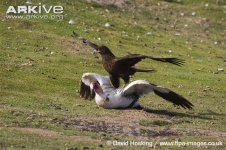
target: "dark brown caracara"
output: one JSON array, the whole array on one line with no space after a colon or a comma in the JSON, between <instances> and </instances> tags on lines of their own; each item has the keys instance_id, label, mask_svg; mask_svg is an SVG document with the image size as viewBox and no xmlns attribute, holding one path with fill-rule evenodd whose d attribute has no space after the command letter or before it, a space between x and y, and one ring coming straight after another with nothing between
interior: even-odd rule
<instances>
[{"instance_id":1,"label":"dark brown caracara","mask_svg":"<svg viewBox=\"0 0 226 150\"><path fill-rule=\"evenodd\" d=\"M88 45L93 48L101 55L102 59L102 63L104 67L105 70L109 73L110 79L112 83L115 88L118 88L120 84L120 78L122 78L126 84L129 82L130 76L134 75L137 72L151 72L156 71L153 69L144 69L136 68L135 65L139 62L144 59L150 59L158 61L165 62L180 66L183 65L184 62L185 61L177 58L157 58L150 56L139 54L130 54L123 57L116 57L107 46L102 45L102 46L97 45L83 38L79 35L77 33L73 32L73 37L78 38L82 40L84 44Z\"/></svg>"}]
</instances>

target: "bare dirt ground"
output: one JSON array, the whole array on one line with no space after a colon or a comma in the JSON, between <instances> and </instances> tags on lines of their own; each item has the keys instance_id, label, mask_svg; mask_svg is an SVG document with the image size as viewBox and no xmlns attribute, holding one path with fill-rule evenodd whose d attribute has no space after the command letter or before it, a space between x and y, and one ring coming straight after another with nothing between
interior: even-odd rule
<instances>
[{"instance_id":1,"label":"bare dirt ground","mask_svg":"<svg viewBox=\"0 0 226 150\"><path fill-rule=\"evenodd\" d=\"M138 2L130 2L127 0L85 0L90 3L94 3L107 8L108 7L113 7L118 8L122 10L128 10L133 11L137 8L139 7L140 8L147 8L151 10L157 10L168 9L168 4L166 2L162 1L161 3L161 7L159 7L160 3L157 4L159 5L150 5L150 4L137 1Z\"/></svg>"},{"instance_id":2,"label":"bare dirt ground","mask_svg":"<svg viewBox=\"0 0 226 150\"><path fill-rule=\"evenodd\" d=\"M131 110L124 110L122 115L112 118L114 117L103 116L105 117L89 118L79 118L73 119L68 122L77 122L74 124L76 128L80 128L82 130L96 132L106 134L120 135L133 137L137 139L142 139L146 140L151 139L154 137L160 139L166 139L172 137L196 136L203 135L207 136L220 137L225 137L226 133L223 132L204 129L181 128L160 127L146 126L140 125L140 121L149 119L150 120L162 120L169 123L169 125L171 124L178 123L178 121L169 116L158 114L154 114L147 112L143 111Z\"/></svg>"},{"instance_id":3,"label":"bare dirt ground","mask_svg":"<svg viewBox=\"0 0 226 150\"><path fill-rule=\"evenodd\" d=\"M100 117L87 117L65 118L55 118L52 123L56 124L65 128L76 129L83 131L88 131L97 133L104 136L109 135L120 137L128 137L133 138L137 140L149 140L154 138L157 139L162 139L177 138L189 136L201 136L222 137L226 137L226 133L224 132L206 129L188 128L180 128L170 127L170 125L180 123L179 121L168 115L158 114L140 110L119 110L124 112L117 117L104 116ZM86 136L68 136L58 132L52 131L46 129L20 128L15 128L18 130L32 133L52 138L59 137L67 138L70 140L93 141L95 140L91 138ZM166 126L145 126L139 123L143 120L161 120L169 124ZM95 142L99 142L96 139Z\"/></svg>"},{"instance_id":4,"label":"bare dirt ground","mask_svg":"<svg viewBox=\"0 0 226 150\"><path fill-rule=\"evenodd\" d=\"M87 0L87 2L91 3L95 3L100 5L103 6L111 6L119 8L128 8L129 4L130 3L126 0L109 0L111 1L107 0Z\"/></svg>"}]
</instances>

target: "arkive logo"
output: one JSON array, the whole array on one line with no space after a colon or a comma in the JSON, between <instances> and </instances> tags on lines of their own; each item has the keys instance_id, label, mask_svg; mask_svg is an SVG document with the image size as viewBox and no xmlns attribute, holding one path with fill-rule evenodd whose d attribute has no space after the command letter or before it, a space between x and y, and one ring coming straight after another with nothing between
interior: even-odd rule
<instances>
[{"instance_id":1,"label":"arkive logo","mask_svg":"<svg viewBox=\"0 0 226 150\"><path fill-rule=\"evenodd\" d=\"M6 11L6 15L5 18L8 19L52 19L63 20L64 16L63 15L63 10L64 12L63 6L57 5L51 5L49 6L43 5L40 3L37 5L25 5L13 6L9 6Z\"/></svg>"},{"instance_id":2,"label":"arkive logo","mask_svg":"<svg viewBox=\"0 0 226 150\"><path fill-rule=\"evenodd\" d=\"M44 13L48 14L51 13L58 14L62 14L63 12L63 7L61 6L52 6L52 5L50 6L42 5L40 2L39 5L33 6L22 5L20 6L9 6L6 12L8 14L39 14Z\"/></svg>"}]
</instances>

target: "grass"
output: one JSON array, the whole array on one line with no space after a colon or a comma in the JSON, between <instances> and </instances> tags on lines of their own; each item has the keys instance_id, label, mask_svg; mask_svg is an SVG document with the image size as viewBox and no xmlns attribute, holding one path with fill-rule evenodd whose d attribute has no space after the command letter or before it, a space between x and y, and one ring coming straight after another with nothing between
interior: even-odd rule
<instances>
[{"instance_id":1,"label":"grass","mask_svg":"<svg viewBox=\"0 0 226 150\"><path fill-rule=\"evenodd\" d=\"M94 101L84 101L79 96L79 82L82 74L86 72L96 72L107 75L100 64L100 60L93 57L90 49L70 36L73 30L96 43L108 45L117 56L122 56L128 53L138 53L164 57L177 57L186 60L186 64L182 67L145 60L137 65L144 67L153 67L158 71L154 74L137 73L132 79L146 79L153 83L167 87L187 97L195 106L194 110L190 111L178 109L156 96L151 95L141 99L141 104L157 111L166 110L173 114L169 117L177 122L170 124L158 115L156 119L147 117L140 121L140 125L146 127L172 128L207 129L226 133L225 123L226 107L226 80L225 71L217 71L218 67L226 69L225 22L225 1L197 0L166 1L148 0L131 0L130 5L137 7L120 9L116 7L104 6L79 0L54 2L56 1L40 2L47 5L62 5L64 9L64 20L38 19L5 19L5 13L9 5L24 5L24 0L10 2L3 0L0 7L1 24L0 29L0 131L0 148L5 149L50 149L81 148L87 147L92 148L111 148L106 144L106 140L139 140L126 135L103 134L96 131L84 131L77 127L72 118L99 118L108 116L114 120L120 115L124 115L126 111L120 110L107 110L97 107ZM20 131L16 128L31 128L46 129L61 133L66 136L82 135L99 140L99 142L68 140L61 137L52 138L31 132ZM182 137L182 141L190 141L194 139L198 141L203 141L207 140L214 141L220 140L226 142L223 137L205 136L192 136ZM68 21L72 18L76 20L76 25L69 25ZM103 27L106 22L111 24L110 28ZM32 1L34 5L41 1ZM146 35L149 31L152 35ZM116 147L123 149L127 147ZM100 42L96 39L100 37ZM204 5L208 3L208 7Z\"/></svg>"}]
</instances>

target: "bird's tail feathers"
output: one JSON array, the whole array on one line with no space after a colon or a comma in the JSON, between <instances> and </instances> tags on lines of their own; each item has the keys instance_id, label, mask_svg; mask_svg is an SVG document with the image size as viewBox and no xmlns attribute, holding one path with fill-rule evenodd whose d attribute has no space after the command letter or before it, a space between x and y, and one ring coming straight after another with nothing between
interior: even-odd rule
<instances>
[{"instance_id":1,"label":"bird's tail feathers","mask_svg":"<svg viewBox=\"0 0 226 150\"><path fill-rule=\"evenodd\" d=\"M148 69L138 68L134 68L136 72L156 72L156 70L154 69Z\"/></svg>"}]
</instances>

